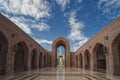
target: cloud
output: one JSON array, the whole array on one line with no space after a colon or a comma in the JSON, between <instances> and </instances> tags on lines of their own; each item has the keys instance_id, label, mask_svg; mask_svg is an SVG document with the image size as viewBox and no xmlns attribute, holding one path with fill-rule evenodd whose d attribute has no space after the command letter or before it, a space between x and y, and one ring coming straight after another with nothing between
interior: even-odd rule
<instances>
[{"instance_id":1,"label":"cloud","mask_svg":"<svg viewBox=\"0 0 120 80\"><path fill-rule=\"evenodd\" d=\"M52 41L47 40L43 39L34 39L40 44L52 44Z\"/></svg>"},{"instance_id":2,"label":"cloud","mask_svg":"<svg viewBox=\"0 0 120 80\"><path fill-rule=\"evenodd\" d=\"M20 28L25 32L29 34L32 34L32 31L30 27L28 27L28 25L24 23L25 21L25 20L22 16L21 18L15 17L11 17L8 15L3 14L7 17L17 25L18 25L19 29Z\"/></svg>"},{"instance_id":3,"label":"cloud","mask_svg":"<svg viewBox=\"0 0 120 80\"><path fill-rule=\"evenodd\" d=\"M72 47L72 50L76 51L74 50L76 50L85 43L88 39L88 38L84 36L83 32L81 31L82 29L85 25L82 21L78 21L76 17L76 11L74 11L70 13L69 21L70 29L70 34L68 35L68 39L70 39Z\"/></svg>"},{"instance_id":4,"label":"cloud","mask_svg":"<svg viewBox=\"0 0 120 80\"><path fill-rule=\"evenodd\" d=\"M39 30L40 31L44 31L42 30L47 31L48 31L50 27L48 27L50 26L44 23L40 23L31 27L34 28L35 28Z\"/></svg>"},{"instance_id":5,"label":"cloud","mask_svg":"<svg viewBox=\"0 0 120 80\"><path fill-rule=\"evenodd\" d=\"M67 4L69 4L70 0L56 0L57 4L60 5L62 10L64 11L64 9L65 9Z\"/></svg>"},{"instance_id":6,"label":"cloud","mask_svg":"<svg viewBox=\"0 0 120 80\"><path fill-rule=\"evenodd\" d=\"M48 1L44 0L0 0L0 6L2 10L5 10L9 13L17 14L29 16L34 17L36 19L47 17L51 16L50 15L50 5Z\"/></svg>"},{"instance_id":7,"label":"cloud","mask_svg":"<svg viewBox=\"0 0 120 80\"><path fill-rule=\"evenodd\" d=\"M32 34L32 30L33 28L38 30L39 31L48 31L50 27L48 27L50 26L44 23L45 22L38 23L29 19L29 21L27 18L14 16L12 17L8 15L3 14L7 17L17 25L19 26L17 27L19 27L25 32L29 34ZM28 23L29 23L29 24L28 25Z\"/></svg>"},{"instance_id":8,"label":"cloud","mask_svg":"<svg viewBox=\"0 0 120 80\"><path fill-rule=\"evenodd\" d=\"M51 51L51 49L52 41L47 40L43 39L41 39L33 38L41 45L43 45L41 46L50 51Z\"/></svg>"},{"instance_id":9,"label":"cloud","mask_svg":"<svg viewBox=\"0 0 120 80\"><path fill-rule=\"evenodd\" d=\"M102 12L102 14L108 18L115 18L120 16L120 0L99 0L98 5L98 10Z\"/></svg>"},{"instance_id":10,"label":"cloud","mask_svg":"<svg viewBox=\"0 0 120 80\"><path fill-rule=\"evenodd\" d=\"M82 1L83 0L78 0L78 3L81 3Z\"/></svg>"},{"instance_id":11,"label":"cloud","mask_svg":"<svg viewBox=\"0 0 120 80\"><path fill-rule=\"evenodd\" d=\"M30 34L32 34L32 30L33 28L38 30L39 31L48 31L50 27L51 26L47 25L45 20L43 21L42 22L43 18L44 18L48 19L51 15L51 8L49 2L45 0L0 0L0 12L4 15L11 20L23 30L27 33Z\"/></svg>"}]
</instances>

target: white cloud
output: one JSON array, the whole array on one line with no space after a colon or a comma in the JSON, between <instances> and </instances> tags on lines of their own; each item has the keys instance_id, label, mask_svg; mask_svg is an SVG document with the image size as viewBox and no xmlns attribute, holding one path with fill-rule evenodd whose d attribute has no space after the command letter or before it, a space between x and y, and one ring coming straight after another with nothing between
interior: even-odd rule
<instances>
[{"instance_id":1,"label":"white cloud","mask_svg":"<svg viewBox=\"0 0 120 80\"><path fill-rule=\"evenodd\" d=\"M52 44L52 41L47 40L43 39L34 39L40 44Z\"/></svg>"},{"instance_id":2,"label":"white cloud","mask_svg":"<svg viewBox=\"0 0 120 80\"><path fill-rule=\"evenodd\" d=\"M50 51L51 51L51 46L52 48L51 44L52 46L52 41L47 40L43 39L39 39L33 38L41 45L43 45L41 46Z\"/></svg>"},{"instance_id":3,"label":"white cloud","mask_svg":"<svg viewBox=\"0 0 120 80\"><path fill-rule=\"evenodd\" d=\"M45 17L49 17L50 15L50 6L49 2L48 2L45 0L0 0L0 6L2 10L5 10L10 13L16 14L20 14L28 16L28 15L35 18L36 19L42 18Z\"/></svg>"},{"instance_id":4,"label":"white cloud","mask_svg":"<svg viewBox=\"0 0 120 80\"><path fill-rule=\"evenodd\" d=\"M105 16L108 18L115 18L120 16L120 0L99 0L98 4L98 8L103 14Z\"/></svg>"},{"instance_id":5,"label":"white cloud","mask_svg":"<svg viewBox=\"0 0 120 80\"><path fill-rule=\"evenodd\" d=\"M25 23L22 23L26 20L22 17L21 18L15 17L11 17L7 15L3 14L7 17L17 25L19 26L17 27L19 27L24 31L29 34L32 34L32 32L29 26L28 28L28 24L27 26Z\"/></svg>"},{"instance_id":6,"label":"white cloud","mask_svg":"<svg viewBox=\"0 0 120 80\"><path fill-rule=\"evenodd\" d=\"M70 34L68 36L69 40L70 39L72 47L72 50L76 51L74 50L76 50L88 40L88 38L84 36L83 32L81 31L84 26L84 23L82 21L78 21L76 17L76 12L74 11L70 13L69 22L70 27L71 31L70 29Z\"/></svg>"},{"instance_id":7,"label":"white cloud","mask_svg":"<svg viewBox=\"0 0 120 80\"><path fill-rule=\"evenodd\" d=\"M71 28L71 32L69 36L69 38L71 38L73 40L81 40L79 39L83 38L82 34L80 30L84 27L84 23L80 21L77 21L76 16L76 12L71 12L69 20L70 28ZM82 37L77 37L80 36Z\"/></svg>"},{"instance_id":8,"label":"white cloud","mask_svg":"<svg viewBox=\"0 0 120 80\"><path fill-rule=\"evenodd\" d=\"M68 5L70 0L56 0L57 4L60 5L62 10L64 10L64 8L65 10L67 3Z\"/></svg>"},{"instance_id":9,"label":"white cloud","mask_svg":"<svg viewBox=\"0 0 120 80\"><path fill-rule=\"evenodd\" d=\"M78 0L78 3L81 3L82 1L83 0Z\"/></svg>"},{"instance_id":10,"label":"white cloud","mask_svg":"<svg viewBox=\"0 0 120 80\"><path fill-rule=\"evenodd\" d=\"M82 45L88 41L88 38L86 38L77 42L72 42L72 50L74 50L74 51L81 47Z\"/></svg>"},{"instance_id":11,"label":"white cloud","mask_svg":"<svg viewBox=\"0 0 120 80\"><path fill-rule=\"evenodd\" d=\"M70 7L69 4L71 0L56 0L56 3L61 6L62 11L64 11L68 4L68 7ZM83 1L81 0L75 0L75 2L80 3ZM77 5L76 3L75 5ZM74 3L73 2L73 4L74 4Z\"/></svg>"},{"instance_id":12,"label":"white cloud","mask_svg":"<svg viewBox=\"0 0 120 80\"><path fill-rule=\"evenodd\" d=\"M50 26L44 23L40 23L36 25L31 26L33 27L31 28L35 28L39 30L40 31L44 31L42 30L48 31L50 27L48 27Z\"/></svg>"},{"instance_id":13,"label":"white cloud","mask_svg":"<svg viewBox=\"0 0 120 80\"><path fill-rule=\"evenodd\" d=\"M33 28L38 30L39 31L48 31L50 27L48 27L50 26L46 24L45 21L41 21L41 19L44 20L41 18L49 18L50 16L51 8L49 2L46 0L0 0L0 9L1 13L7 17L11 20L23 30L27 33L30 34L32 34L32 30ZM40 20L38 23L38 19ZM26 17L29 16L31 17ZM35 19L30 19L33 18Z\"/></svg>"},{"instance_id":14,"label":"white cloud","mask_svg":"<svg viewBox=\"0 0 120 80\"><path fill-rule=\"evenodd\" d=\"M39 30L37 31L48 31L50 27L46 24L42 22L40 23L35 23L35 21L32 21L27 19L23 17L17 17L13 16L15 17L11 17L8 15L3 14L7 17L17 25L19 26L17 27L19 27L24 31L29 34L32 34L32 28L37 29ZM27 23L27 21L28 21L28 22ZM30 24L27 24L28 23Z\"/></svg>"}]
</instances>

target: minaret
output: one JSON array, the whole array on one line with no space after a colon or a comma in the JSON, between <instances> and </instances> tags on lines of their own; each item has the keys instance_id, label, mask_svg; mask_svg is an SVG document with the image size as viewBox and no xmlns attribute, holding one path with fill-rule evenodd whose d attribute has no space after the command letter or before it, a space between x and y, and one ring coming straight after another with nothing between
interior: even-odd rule
<instances>
[{"instance_id":1,"label":"minaret","mask_svg":"<svg viewBox=\"0 0 120 80\"><path fill-rule=\"evenodd\" d=\"M64 57L62 53L62 47L60 47L60 57L61 55L64 60Z\"/></svg>"},{"instance_id":2,"label":"minaret","mask_svg":"<svg viewBox=\"0 0 120 80\"><path fill-rule=\"evenodd\" d=\"M60 55L62 55L62 47L60 47Z\"/></svg>"}]
</instances>

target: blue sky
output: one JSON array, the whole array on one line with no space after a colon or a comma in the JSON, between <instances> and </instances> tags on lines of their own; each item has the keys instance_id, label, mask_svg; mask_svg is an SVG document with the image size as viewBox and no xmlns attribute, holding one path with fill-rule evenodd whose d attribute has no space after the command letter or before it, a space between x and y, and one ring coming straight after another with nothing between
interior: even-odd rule
<instances>
[{"instance_id":1,"label":"blue sky","mask_svg":"<svg viewBox=\"0 0 120 80\"><path fill-rule=\"evenodd\" d=\"M117 18L120 17L120 0L0 0L0 12L11 20L17 25L24 31L33 38L46 49L51 50L53 40L54 40L59 37L65 37L70 42L71 50L71 51L75 51L76 50L93 36L107 25Z\"/></svg>"},{"instance_id":2,"label":"blue sky","mask_svg":"<svg viewBox=\"0 0 120 80\"><path fill-rule=\"evenodd\" d=\"M64 59L65 55L65 48L63 46L59 46L57 49L57 59L60 55L60 49L61 47L61 52L63 56Z\"/></svg>"}]
</instances>

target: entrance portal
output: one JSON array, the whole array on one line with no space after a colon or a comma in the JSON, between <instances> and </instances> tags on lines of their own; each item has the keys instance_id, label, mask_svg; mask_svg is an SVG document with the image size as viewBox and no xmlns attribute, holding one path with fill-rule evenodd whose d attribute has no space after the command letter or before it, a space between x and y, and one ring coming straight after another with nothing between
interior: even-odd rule
<instances>
[{"instance_id":1,"label":"entrance portal","mask_svg":"<svg viewBox=\"0 0 120 80\"><path fill-rule=\"evenodd\" d=\"M57 39L53 42L52 49L52 67L56 67L58 62L57 61L57 49L59 46L63 46L65 50L65 56L62 58L65 58L64 62L65 60L65 65L64 63L65 67L70 67L70 47L69 42L65 39L61 37Z\"/></svg>"},{"instance_id":2,"label":"entrance portal","mask_svg":"<svg viewBox=\"0 0 120 80\"><path fill-rule=\"evenodd\" d=\"M65 52L62 51L66 51L65 50L63 46L59 46L57 49L57 66L64 66L65 65L65 61L64 56Z\"/></svg>"}]
</instances>

